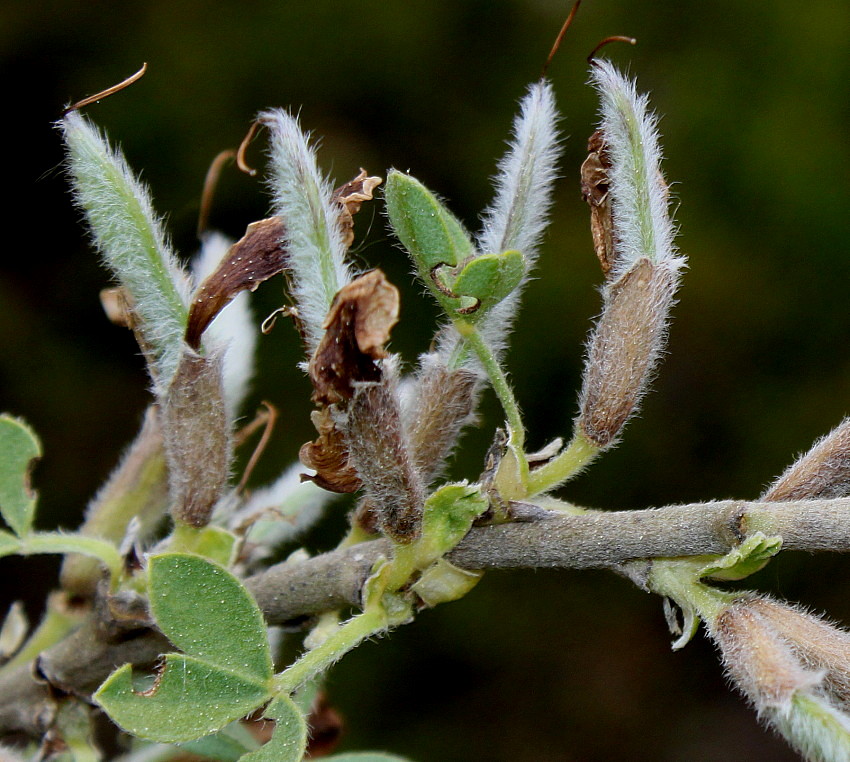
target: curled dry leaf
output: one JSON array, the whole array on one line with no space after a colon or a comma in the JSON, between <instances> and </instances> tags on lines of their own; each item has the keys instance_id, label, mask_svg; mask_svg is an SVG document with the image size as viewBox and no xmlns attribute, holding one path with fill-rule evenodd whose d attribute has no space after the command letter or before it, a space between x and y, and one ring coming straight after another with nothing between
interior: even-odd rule
<instances>
[{"instance_id":1,"label":"curled dry leaf","mask_svg":"<svg viewBox=\"0 0 850 762\"><path fill-rule=\"evenodd\" d=\"M228 254L214 272L207 277L194 294L187 324L185 339L189 346L197 350L200 346L201 338L205 330L222 309L239 293L245 290L254 291L262 283L285 269L286 263L286 253L281 244L284 234L283 222L277 216L249 224L244 236L231 247Z\"/></svg>"},{"instance_id":2,"label":"curled dry leaf","mask_svg":"<svg viewBox=\"0 0 850 762\"><path fill-rule=\"evenodd\" d=\"M317 471L316 476L305 476L324 488L336 492L355 492L362 483L350 462L345 436L336 426L330 406L345 407L353 395L355 382L375 382L381 379L381 369L375 361L386 357L385 346L392 328L398 320L399 298L397 289L388 282L381 270L373 270L357 278L340 290L334 300L324 325L325 333L307 368L314 387L313 398L319 409L311 415L319 435L317 439L302 446L299 455L302 464Z\"/></svg>"},{"instance_id":3,"label":"curled dry leaf","mask_svg":"<svg viewBox=\"0 0 850 762\"><path fill-rule=\"evenodd\" d=\"M357 278L342 288L335 297L324 325L325 332L309 364L309 374L314 387L314 400L321 404L334 404L348 400L353 396L355 382L380 380L381 371L375 361L387 356L383 345L388 341L391 330L398 320L399 306L399 291L389 282L380 270L373 270Z\"/></svg>"},{"instance_id":4,"label":"curled dry leaf","mask_svg":"<svg viewBox=\"0 0 850 762\"><path fill-rule=\"evenodd\" d=\"M581 189L584 200L589 204L591 211L591 226L594 248L601 265L604 274L607 278L612 267L615 255L614 248L611 206L609 194L610 182L608 172L611 165L602 131L597 129L588 140L588 155L581 167Z\"/></svg>"},{"instance_id":5,"label":"curled dry leaf","mask_svg":"<svg viewBox=\"0 0 850 762\"><path fill-rule=\"evenodd\" d=\"M333 200L340 204L341 208L339 224L345 246L350 247L354 240L353 217L360 209L362 202L372 200L374 189L382 183L382 178L375 176L369 176L366 170L361 168L359 173L355 178L336 189L333 194Z\"/></svg>"},{"instance_id":6,"label":"curled dry leaf","mask_svg":"<svg viewBox=\"0 0 850 762\"><path fill-rule=\"evenodd\" d=\"M299 457L302 464L316 471L315 475L302 475L302 480L310 480L326 490L337 493L349 493L357 491L361 487L361 482L354 467L350 463L344 435L335 425L329 408L324 407L311 413L311 419L319 435L315 441L306 443L300 448Z\"/></svg>"}]
</instances>

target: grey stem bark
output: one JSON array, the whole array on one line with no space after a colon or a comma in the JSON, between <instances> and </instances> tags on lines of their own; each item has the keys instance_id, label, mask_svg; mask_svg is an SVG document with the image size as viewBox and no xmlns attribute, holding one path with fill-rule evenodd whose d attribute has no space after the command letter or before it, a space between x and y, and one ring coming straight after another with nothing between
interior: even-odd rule
<instances>
[{"instance_id":1,"label":"grey stem bark","mask_svg":"<svg viewBox=\"0 0 850 762\"><path fill-rule=\"evenodd\" d=\"M722 501L634 511L607 512L591 511L576 515L525 510L537 520L474 528L447 557L454 565L473 570L532 568L617 568L629 560L726 553L754 531L783 537L783 549L850 552L850 497L841 499L779 502ZM92 620L40 655L38 662L0 673L0 737L16 732L38 738L54 718L57 691L86 698L111 671L127 662L149 667L169 646L162 636L150 629L106 637L110 629ZM376 559L391 552L387 540L377 540L297 562L279 564L246 580L246 586L253 593L269 625L296 622L328 610L359 606L362 587Z\"/></svg>"}]
</instances>

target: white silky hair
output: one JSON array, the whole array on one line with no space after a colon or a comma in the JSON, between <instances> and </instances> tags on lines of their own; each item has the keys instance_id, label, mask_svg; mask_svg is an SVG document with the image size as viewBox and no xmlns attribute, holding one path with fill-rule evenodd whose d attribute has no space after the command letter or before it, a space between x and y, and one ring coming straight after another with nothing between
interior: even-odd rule
<instances>
[{"instance_id":1,"label":"white silky hair","mask_svg":"<svg viewBox=\"0 0 850 762\"><path fill-rule=\"evenodd\" d=\"M483 227L477 238L478 247L482 253L498 253L515 248L524 255L527 271L522 283L482 319L481 329L483 336L493 350L499 353L505 348L513 320L518 310L521 292L537 259L539 245L548 222L554 183L558 176L557 164L560 154L559 136L557 126L559 119L551 84L543 79L531 85L520 103L520 111L515 117L508 149L500 161L494 179L495 196L482 215Z\"/></svg>"},{"instance_id":2,"label":"white silky hair","mask_svg":"<svg viewBox=\"0 0 850 762\"><path fill-rule=\"evenodd\" d=\"M295 116L283 110L270 110L258 117L269 129L271 137L270 155L271 161L270 187L273 195L274 213L282 219L285 229L283 244L287 251L288 264L294 280L293 294L305 332L310 353L315 350L323 333L323 325L334 295L353 278L345 259L346 250L339 224L340 209L332 202L333 185L319 170L314 149Z\"/></svg>"},{"instance_id":3,"label":"white silky hair","mask_svg":"<svg viewBox=\"0 0 850 762\"><path fill-rule=\"evenodd\" d=\"M300 476L306 469L299 463L294 463L281 474L274 482L253 492L242 507L227 519L229 527L235 528L247 522L253 521L246 538L251 542L259 543L268 548L294 539L314 525L322 516L324 508L339 496L319 487L311 481L301 481Z\"/></svg>"},{"instance_id":4,"label":"white silky hair","mask_svg":"<svg viewBox=\"0 0 850 762\"><path fill-rule=\"evenodd\" d=\"M609 61L597 60L592 64L590 80L600 95L600 125L606 145L610 163L608 170L614 239L616 240L617 254L609 277L612 282L628 271L639 258L644 257L677 271L685 265L685 258L679 255L674 243L676 229L670 213L667 187L661 173L662 157L658 139L657 118L649 108L648 96L637 93L634 81L620 73Z\"/></svg>"},{"instance_id":5,"label":"white silky hair","mask_svg":"<svg viewBox=\"0 0 850 762\"><path fill-rule=\"evenodd\" d=\"M158 385L164 388L174 373L181 353L190 287L189 279L171 248L162 227L161 220L154 212L147 187L134 176L120 150L111 146L103 133L79 113L71 112L59 124L66 142L75 202L86 214L92 236L104 262L133 298L145 340L154 348L157 357ZM162 282L163 273L167 282Z\"/></svg>"},{"instance_id":6,"label":"white silky hair","mask_svg":"<svg viewBox=\"0 0 850 762\"><path fill-rule=\"evenodd\" d=\"M257 340L257 330L251 310L249 293L243 291L224 307L205 331L204 340L212 349L225 348L223 363L223 383L224 395L230 419L236 417L249 389L254 373L254 363ZM201 248L192 264L192 272L197 286L216 269L228 252L233 243L231 239L220 233L212 231L204 234Z\"/></svg>"}]
</instances>

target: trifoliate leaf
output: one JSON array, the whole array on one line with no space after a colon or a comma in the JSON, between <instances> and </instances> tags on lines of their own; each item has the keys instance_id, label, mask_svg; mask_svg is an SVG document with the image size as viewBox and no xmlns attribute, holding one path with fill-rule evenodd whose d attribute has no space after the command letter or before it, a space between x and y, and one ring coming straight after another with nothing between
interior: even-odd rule
<instances>
[{"instance_id":1,"label":"trifoliate leaf","mask_svg":"<svg viewBox=\"0 0 850 762\"><path fill-rule=\"evenodd\" d=\"M191 741L219 730L225 725L257 709L271 697L272 662L264 624L260 610L240 581L225 569L199 556L185 553L166 553L151 557L149 565L150 607L159 627L172 643L187 654L168 654L154 684L146 690L137 690L133 684L131 664L125 665L112 674L93 697L117 724L135 736L170 743Z\"/></svg>"},{"instance_id":2,"label":"trifoliate leaf","mask_svg":"<svg viewBox=\"0 0 850 762\"><path fill-rule=\"evenodd\" d=\"M41 456L42 452L40 443L37 437L25 423L8 415L1 415L0 420L0 513L7 524L18 536L26 535L31 529L35 511L36 495L31 489L29 475L33 461Z\"/></svg>"}]
</instances>

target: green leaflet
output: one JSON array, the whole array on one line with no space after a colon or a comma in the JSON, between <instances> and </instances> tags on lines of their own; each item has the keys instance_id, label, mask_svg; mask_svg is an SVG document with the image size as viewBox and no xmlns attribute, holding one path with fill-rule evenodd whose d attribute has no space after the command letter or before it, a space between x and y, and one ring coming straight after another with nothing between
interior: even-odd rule
<instances>
[{"instance_id":1,"label":"green leaflet","mask_svg":"<svg viewBox=\"0 0 850 762\"><path fill-rule=\"evenodd\" d=\"M307 726L305 720L297 706L288 695L282 694L273 700L264 713L264 716L275 720L276 724L271 740L258 750L242 757L240 762L301 762L307 743Z\"/></svg>"},{"instance_id":2,"label":"green leaflet","mask_svg":"<svg viewBox=\"0 0 850 762\"><path fill-rule=\"evenodd\" d=\"M425 501L421 539L416 543L421 545L417 553L422 561L426 557L432 561L442 556L454 547L468 532L475 518L487 509L488 501L481 493L478 485L458 484L443 485Z\"/></svg>"},{"instance_id":3,"label":"green leaflet","mask_svg":"<svg viewBox=\"0 0 850 762\"><path fill-rule=\"evenodd\" d=\"M267 700L269 694L266 685L195 657L168 653L156 683L146 690L137 692L134 685L131 665L126 664L114 672L95 693L94 698L115 723L130 733L141 738L168 743L191 741L216 731L228 723L251 712Z\"/></svg>"},{"instance_id":4,"label":"green leaflet","mask_svg":"<svg viewBox=\"0 0 850 762\"><path fill-rule=\"evenodd\" d=\"M168 654L154 685L144 692L134 690L131 665L124 665L106 680L94 697L115 722L136 736L163 742L190 741L214 732L257 708L270 698L273 670L264 621L257 605L236 577L223 568L199 556L185 553L166 553L151 557L149 565L149 593L151 610L160 628L172 643L187 654Z\"/></svg>"},{"instance_id":5,"label":"green leaflet","mask_svg":"<svg viewBox=\"0 0 850 762\"><path fill-rule=\"evenodd\" d=\"M498 254L484 254L473 259L463 267L451 286L451 290L459 296L476 298L480 304L476 314L483 314L493 306L503 300L519 286L526 272L526 262L520 251L511 250Z\"/></svg>"},{"instance_id":6,"label":"green leaflet","mask_svg":"<svg viewBox=\"0 0 850 762\"><path fill-rule=\"evenodd\" d=\"M742 579L760 570L781 550L782 542L782 537L769 537L759 531L749 536L738 546L725 555L712 561L701 569L699 573L699 578L709 578L717 580L733 581Z\"/></svg>"},{"instance_id":7,"label":"green leaflet","mask_svg":"<svg viewBox=\"0 0 850 762\"><path fill-rule=\"evenodd\" d=\"M236 547L236 536L222 527L210 525L200 528L182 525L176 525L171 547L187 553L196 554L223 566L228 567L233 560Z\"/></svg>"},{"instance_id":8,"label":"green leaflet","mask_svg":"<svg viewBox=\"0 0 850 762\"><path fill-rule=\"evenodd\" d=\"M253 737L248 729L241 722L234 722L229 725L219 732L184 744L180 744L180 748L188 752L220 762L236 762L249 752L258 748L259 744Z\"/></svg>"},{"instance_id":9,"label":"green leaflet","mask_svg":"<svg viewBox=\"0 0 850 762\"><path fill-rule=\"evenodd\" d=\"M7 524L19 537L30 531L34 517L36 497L29 484L29 473L33 460L40 457L42 453L40 442L36 436L24 422L5 414L0 417L0 513ZM4 548L4 543L0 543L0 554Z\"/></svg>"},{"instance_id":10,"label":"green leaflet","mask_svg":"<svg viewBox=\"0 0 850 762\"><path fill-rule=\"evenodd\" d=\"M426 187L413 177L397 171L390 171L385 185L385 201L390 222L397 236L413 258L420 277L447 311L458 306L458 300L448 297L436 287L432 278L432 271L441 264L454 267L474 254L474 247L468 233L457 219Z\"/></svg>"},{"instance_id":11,"label":"green leaflet","mask_svg":"<svg viewBox=\"0 0 850 762\"><path fill-rule=\"evenodd\" d=\"M262 614L253 599L238 579L225 569L199 556L185 553L165 553L151 557L149 568L150 607L156 622L172 643L186 653L195 656L261 683L266 683L272 678L273 668Z\"/></svg>"},{"instance_id":12,"label":"green leaflet","mask_svg":"<svg viewBox=\"0 0 850 762\"><path fill-rule=\"evenodd\" d=\"M88 537L78 534L66 534L59 532L46 532L44 533L33 533L23 539L18 552L24 555L43 554L56 554L77 553L98 559L105 564L114 578L121 574L122 560L119 550L113 543L93 537ZM0 554L3 547L0 543Z\"/></svg>"}]
</instances>

